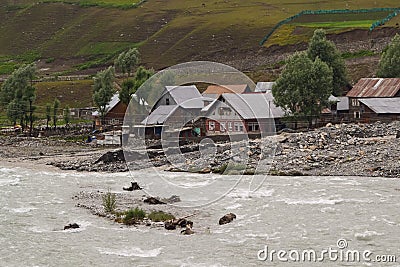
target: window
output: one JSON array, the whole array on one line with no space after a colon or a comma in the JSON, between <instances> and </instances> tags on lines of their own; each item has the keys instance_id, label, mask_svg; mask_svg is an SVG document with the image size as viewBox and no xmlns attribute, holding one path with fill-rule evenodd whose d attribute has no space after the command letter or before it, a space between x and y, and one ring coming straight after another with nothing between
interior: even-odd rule
<instances>
[{"instance_id":1,"label":"window","mask_svg":"<svg viewBox=\"0 0 400 267\"><path fill-rule=\"evenodd\" d=\"M228 115L228 117L231 113L231 109L228 107L220 107L219 110L219 115L223 116L224 115Z\"/></svg>"},{"instance_id":2,"label":"window","mask_svg":"<svg viewBox=\"0 0 400 267\"><path fill-rule=\"evenodd\" d=\"M360 104L358 100L356 99L352 99L352 106L360 106Z\"/></svg>"},{"instance_id":3,"label":"window","mask_svg":"<svg viewBox=\"0 0 400 267\"><path fill-rule=\"evenodd\" d=\"M259 127L258 123L254 122L251 122L248 124L249 132L254 132L259 131Z\"/></svg>"},{"instance_id":4,"label":"window","mask_svg":"<svg viewBox=\"0 0 400 267\"><path fill-rule=\"evenodd\" d=\"M355 113L354 111L354 118L356 119L360 119L361 117L361 116L360 112L356 111Z\"/></svg>"},{"instance_id":5,"label":"window","mask_svg":"<svg viewBox=\"0 0 400 267\"><path fill-rule=\"evenodd\" d=\"M119 120L120 119L113 118L109 120L109 124L114 125L118 125L120 123Z\"/></svg>"},{"instance_id":6,"label":"window","mask_svg":"<svg viewBox=\"0 0 400 267\"><path fill-rule=\"evenodd\" d=\"M226 123L225 122L221 122L220 125L220 130L221 132L225 132L226 130Z\"/></svg>"},{"instance_id":7,"label":"window","mask_svg":"<svg viewBox=\"0 0 400 267\"><path fill-rule=\"evenodd\" d=\"M170 105L170 101L169 98L166 98L166 105Z\"/></svg>"},{"instance_id":8,"label":"window","mask_svg":"<svg viewBox=\"0 0 400 267\"><path fill-rule=\"evenodd\" d=\"M213 121L209 121L209 131L214 131L215 129L215 122Z\"/></svg>"},{"instance_id":9,"label":"window","mask_svg":"<svg viewBox=\"0 0 400 267\"><path fill-rule=\"evenodd\" d=\"M228 122L228 130L231 131L232 131L232 122Z\"/></svg>"},{"instance_id":10,"label":"window","mask_svg":"<svg viewBox=\"0 0 400 267\"><path fill-rule=\"evenodd\" d=\"M240 127L241 125L243 129L243 126L240 124L242 123L236 122L234 124L234 130L235 132L239 132L240 131Z\"/></svg>"}]
</instances>

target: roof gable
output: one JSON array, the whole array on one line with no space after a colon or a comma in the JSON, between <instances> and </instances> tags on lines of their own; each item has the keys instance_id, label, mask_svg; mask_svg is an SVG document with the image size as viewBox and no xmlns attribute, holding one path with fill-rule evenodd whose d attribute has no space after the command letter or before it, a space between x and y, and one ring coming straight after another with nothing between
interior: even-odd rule
<instances>
[{"instance_id":1,"label":"roof gable","mask_svg":"<svg viewBox=\"0 0 400 267\"><path fill-rule=\"evenodd\" d=\"M120 102L119 96L119 93L115 93L112 97L108 104L107 104L105 109L107 114L109 112ZM94 116L99 116L99 112L97 111L95 111L91 114Z\"/></svg>"},{"instance_id":2,"label":"roof gable","mask_svg":"<svg viewBox=\"0 0 400 267\"><path fill-rule=\"evenodd\" d=\"M197 88L194 84L189 86L165 86L165 90L164 94L169 93L174 100L179 105L189 100L197 99L202 97Z\"/></svg>"},{"instance_id":3,"label":"roof gable","mask_svg":"<svg viewBox=\"0 0 400 267\"><path fill-rule=\"evenodd\" d=\"M142 124L152 125L163 124L169 117L178 107L178 105L164 105L160 106L148 115L142 122Z\"/></svg>"},{"instance_id":4,"label":"roof gable","mask_svg":"<svg viewBox=\"0 0 400 267\"><path fill-rule=\"evenodd\" d=\"M371 97L393 97L397 95L400 90L400 78L361 78L357 83L347 94L348 97L364 97L362 98Z\"/></svg>"},{"instance_id":5,"label":"roof gable","mask_svg":"<svg viewBox=\"0 0 400 267\"><path fill-rule=\"evenodd\" d=\"M255 93L251 94L240 94L242 95L234 94L223 94L222 96L228 104L244 119L257 119L276 118L284 116L284 111L274 105L273 100L272 94L268 93Z\"/></svg>"},{"instance_id":6,"label":"roof gable","mask_svg":"<svg viewBox=\"0 0 400 267\"><path fill-rule=\"evenodd\" d=\"M208 86L206 90L203 93L203 95L218 95L218 96L225 93L233 93L240 94L248 92L252 92L247 84L241 84L239 85L212 85Z\"/></svg>"}]
</instances>

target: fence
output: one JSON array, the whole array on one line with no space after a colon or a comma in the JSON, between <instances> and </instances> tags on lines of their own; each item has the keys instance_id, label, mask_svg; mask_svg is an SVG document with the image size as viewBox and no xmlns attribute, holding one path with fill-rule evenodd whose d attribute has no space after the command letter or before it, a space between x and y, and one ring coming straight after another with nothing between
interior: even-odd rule
<instances>
[{"instance_id":1,"label":"fence","mask_svg":"<svg viewBox=\"0 0 400 267\"><path fill-rule=\"evenodd\" d=\"M260 46L264 45L264 44L278 28L285 24L287 24L291 22L295 19L301 16L306 15L310 15L333 14L358 14L362 13L385 12L392 12L386 17L381 20L375 22L371 25L370 30L371 31L377 27L383 25L395 17L400 13L400 8L374 8L370 9L365 9L351 10L347 9L329 10L304 10L297 14L287 18L283 20L276 24L268 34L264 37L260 43Z\"/></svg>"}]
</instances>

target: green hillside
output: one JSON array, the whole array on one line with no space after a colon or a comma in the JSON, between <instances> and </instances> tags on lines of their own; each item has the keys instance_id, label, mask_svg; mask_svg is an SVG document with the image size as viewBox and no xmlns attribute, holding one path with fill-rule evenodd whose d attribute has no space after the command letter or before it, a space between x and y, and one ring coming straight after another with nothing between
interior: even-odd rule
<instances>
[{"instance_id":1,"label":"green hillside","mask_svg":"<svg viewBox=\"0 0 400 267\"><path fill-rule=\"evenodd\" d=\"M398 1L390 0L379 1L363 0L314 1L304 0L297 1L287 0L174 0L164 1L154 0L142 1L139 6L130 0L7 0L0 3L0 74L10 72L17 64L40 59L40 67L51 72L60 72L74 69L79 71L104 65L122 50L134 46L139 47L142 55L142 62L148 66L158 69L174 64L191 60L214 60L223 62L225 59L245 57L274 44L282 45L296 43L306 40L314 28L322 27L339 32L357 28L366 28L375 18L374 16L352 19L351 23L346 19L337 18L335 22L319 20L295 21L279 30L284 32L275 36L262 47L258 44L276 23L303 10L334 9L351 9L385 7L399 7ZM292 34L296 28L300 29L300 34Z\"/></svg>"}]
</instances>

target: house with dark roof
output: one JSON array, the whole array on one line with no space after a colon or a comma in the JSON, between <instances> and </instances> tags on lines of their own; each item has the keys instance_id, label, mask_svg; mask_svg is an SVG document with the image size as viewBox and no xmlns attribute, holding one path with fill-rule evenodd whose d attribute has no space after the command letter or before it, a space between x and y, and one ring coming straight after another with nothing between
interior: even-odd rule
<instances>
[{"instance_id":1,"label":"house with dark roof","mask_svg":"<svg viewBox=\"0 0 400 267\"><path fill-rule=\"evenodd\" d=\"M112 97L110 101L106 107L106 112L104 120L105 124L106 125L102 125L100 115L98 111L93 111L92 115L94 119L95 125L96 128L108 126L116 127L120 127L122 126L125 115L126 109L127 109L127 105L121 102L119 98L119 94L117 93L112 96Z\"/></svg>"},{"instance_id":2,"label":"house with dark roof","mask_svg":"<svg viewBox=\"0 0 400 267\"><path fill-rule=\"evenodd\" d=\"M215 99L219 98L222 94L230 93L235 94L251 93L252 91L248 85L246 84L241 84L239 85L212 85L208 86L206 90L202 93L203 96Z\"/></svg>"},{"instance_id":3,"label":"house with dark roof","mask_svg":"<svg viewBox=\"0 0 400 267\"><path fill-rule=\"evenodd\" d=\"M261 133L266 134L271 134L275 132L275 125L279 119L285 115L284 111L280 108L275 106L271 92L267 93L259 93L237 94L225 93L203 108L201 116L198 121L201 121L201 135L205 136L222 135L242 134L257 135Z\"/></svg>"},{"instance_id":4,"label":"house with dark roof","mask_svg":"<svg viewBox=\"0 0 400 267\"><path fill-rule=\"evenodd\" d=\"M349 113L353 120L367 122L373 120L400 119L398 109L399 109L400 89L400 78L363 78L348 92L347 96L349 100Z\"/></svg>"}]
</instances>

